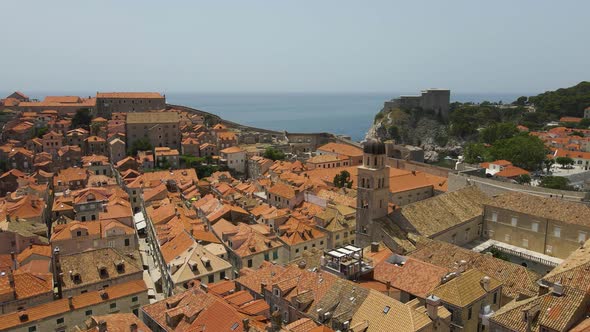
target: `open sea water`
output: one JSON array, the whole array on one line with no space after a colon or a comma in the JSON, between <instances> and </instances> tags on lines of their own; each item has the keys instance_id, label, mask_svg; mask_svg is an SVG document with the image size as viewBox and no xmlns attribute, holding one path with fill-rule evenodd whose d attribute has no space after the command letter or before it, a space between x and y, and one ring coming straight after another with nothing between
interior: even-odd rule
<instances>
[{"instance_id":1,"label":"open sea water","mask_svg":"<svg viewBox=\"0 0 590 332\"><path fill-rule=\"evenodd\" d=\"M251 126L276 130L285 130L291 132L329 132L349 136L356 141L363 140L373 121L374 117L382 108L384 102L400 95L399 93L387 94L383 93L367 94L294 94L211 94L189 93L167 93L166 98L169 103L188 106L219 115L225 119ZM451 101L470 102L495 101L511 102L523 94L451 94Z\"/></svg>"}]
</instances>

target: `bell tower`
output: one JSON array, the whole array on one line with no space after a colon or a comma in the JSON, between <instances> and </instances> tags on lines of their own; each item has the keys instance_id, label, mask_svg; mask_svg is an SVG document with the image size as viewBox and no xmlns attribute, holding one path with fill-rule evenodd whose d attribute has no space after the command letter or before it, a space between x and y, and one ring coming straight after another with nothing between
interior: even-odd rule
<instances>
[{"instance_id":1,"label":"bell tower","mask_svg":"<svg viewBox=\"0 0 590 332\"><path fill-rule=\"evenodd\" d=\"M386 159L386 155L385 144L379 141L372 140L366 141L363 145L363 165L358 167L357 188L356 236L355 244L361 247L369 246L371 242L380 240L378 227L374 227L375 220L384 217L388 214L389 182L389 167L385 165Z\"/></svg>"}]
</instances>

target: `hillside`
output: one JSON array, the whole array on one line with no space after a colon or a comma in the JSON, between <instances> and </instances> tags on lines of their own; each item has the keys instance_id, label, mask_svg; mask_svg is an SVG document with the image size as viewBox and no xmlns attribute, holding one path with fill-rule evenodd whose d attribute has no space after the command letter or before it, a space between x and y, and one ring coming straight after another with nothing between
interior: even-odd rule
<instances>
[{"instance_id":1,"label":"hillside","mask_svg":"<svg viewBox=\"0 0 590 332\"><path fill-rule=\"evenodd\" d=\"M521 97L508 106L497 103L483 102L479 104L467 103L452 103L448 123L433 113L418 109L382 109L375 117L374 123L367 134L367 138L377 138L383 140L392 139L399 143L420 146L425 150L425 159L429 162L437 162L441 156L449 155L454 156L462 154L464 146L471 143L481 143L492 144L496 140L510 137L515 134L517 125L527 126L531 130L543 130L548 122L558 120L564 116L583 117L584 109L590 106L590 82L584 81L572 87L545 92L535 96ZM579 126L586 128L590 121L584 120Z\"/></svg>"}]
</instances>

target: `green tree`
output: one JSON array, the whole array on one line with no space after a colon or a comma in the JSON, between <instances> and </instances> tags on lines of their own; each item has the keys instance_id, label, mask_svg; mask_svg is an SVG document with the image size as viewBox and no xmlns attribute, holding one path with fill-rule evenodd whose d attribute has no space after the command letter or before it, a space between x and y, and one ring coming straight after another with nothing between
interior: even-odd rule
<instances>
[{"instance_id":1,"label":"green tree","mask_svg":"<svg viewBox=\"0 0 590 332\"><path fill-rule=\"evenodd\" d=\"M99 123L92 123L90 126L90 128L91 134L97 136L100 132L101 128L101 124Z\"/></svg>"},{"instance_id":2,"label":"green tree","mask_svg":"<svg viewBox=\"0 0 590 332\"><path fill-rule=\"evenodd\" d=\"M88 129L92 119L91 112L89 109L81 109L77 110L73 118L72 117L71 128L73 129L81 127L87 128Z\"/></svg>"},{"instance_id":3,"label":"green tree","mask_svg":"<svg viewBox=\"0 0 590 332\"><path fill-rule=\"evenodd\" d=\"M558 176L548 176L546 177L545 177L541 180L540 185L542 187L553 189L567 190L571 190L573 188L569 185L569 181L567 178Z\"/></svg>"},{"instance_id":4,"label":"green tree","mask_svg":"<svg viewBox=\"0 0 590 332\"><path fill-rule=\"evenodd\" d=\"M490 249L490 253L492 253L492 256L498 259L500 259L506 261L510 261L509 256L503 252L495 248L491 248L493 249Z\"/></svg>"},{"instance_id":5,"label":"green tree","mask_svg":"<svg viewBox=\"0 0 590 332\"><path fill-rule=\"evenodd\" d=\"M270 159L274 161L279 160L284 160L286 156L285 157L285 153L277 149L272 147L267 147L263 155L264 158Z\"/></svg>"},{"instance_id":6,"label":"green tree","mask_svg":"<svg viewBox=\"0 0 590 332\"><path fill-rule=\"evenodd\" d=\"M544 166L545 166L546 172L548 175L551 171L551 167L555 164L555 161L556 160L547 158L543 162Z\"/></svg>"},{"instance_id":7,"label":"green tree","mask_svg":"<svg viewBox=\"0 0 590 332\"><path fill-rule=\"evenodd\" d=\"M546 149L542 140L535 136L529 135L526 133L522 133L511 138L503 139L499 140L491 147L490 151L492 158L496 160L501 159L509 160L516 166L529 170L535 170L540 168L543 161L546 157Z\"/></svg>"},{"instance_id":8,"label":"green tree","mask_svg":"<svg viewBox=\"0 0 590 332\"><path fill-rule=\"evenodd\" d=\"M344 188L342 187L351 188L353 183L351 179L350 173L348 171L344 170L337 174L336 174L333 180L334 185L338 188Z\"/></svg>"},{"instance_id":9,"label":"green tree","mask_svg":"<svg viewBox=\"0 0 590 332\"><path fill-rule=\"evenodd\" d=\"M510 138L516 135L519 131L514 123L506 122L501 123L493 123L482 130L481 131L479 137L480 141L484 143L492 144L500 139Z\"/></svg>"},{"instance_id":10,"label":"green tree","mask_svg":"<svg viewBox=\"0 0 590 332\"><path fill-rule=\"evenodd\" d=\"M472 143L467 145L464 151L464 159L466 163L473 164L477 164L490 159L488 150L483 143Z\"/></svg>"},{"instance_id":11,"label":"green tree","mask_svg":"<svg viewBox=\"0 0 590 332\"><path fill-rule=\"evenodd\" d=\"M573 131L567 135L570 136L576 136L583 137L585 136L584 133L575 130Z\"/></svg>"},{"instance_id":12,"label":"green tree","mask_svg":"<svg viewBox=\"0 0 590 332\"><path fill-rule=\"evenodd\" d=\"M590 125L590 118L583 118L578 124L578 128L585 129L587 129Z\"/></svg>"},{"instance_id":13,"label":"green tree","mask_svg":"<svg viewBox=\"0 0 590 332\"><path fill-rule=\"evenodd\" d=\"M574 164L574 160L572 158L565 156L567 157L558 157L556 158L556 162L561 165L561 168L565 168L569 165L573 165Z\"/></svg>"},{"instance_id":14,"label":"green tree","mask_svg":"<svg viewBox=\"0 0 590 332\"><path fill-rule=\"evenodd\" d=\"M35 137L41 138L44 135L49 131L49 128L47 127L42 127L38 128L35 128Z\"/></svg>"},{"instance_id":15,"label":"green tree","mask_svg":"<svg viewBox=\"0 0 590 332\"><path fill-rule=\"evenodd\" d=\"M527 102L528 98L529 97L523 96L522 96L518 98L517 99L515 102L512 103L515 105L521 106L525 106Z\"/></svg>"},{"instance_id":16,"label":"green tree","mask_svg":"<svg viewBox=\"0 0 590 332\"><path fill-rule=\"evenodd\" d=\"M522 174L517 177L516 180L519 184L530 184L531 180L531 176L528 174Z\"/></svg>"},{"instance_id":17,"label":"green tree","mask_svg":"<svg viewBox=\"0 0 590 332\"><path fill-rule=\"evenodd\" d=\"M137 151L149 151L153 149L152 145L150 143L146 138L142 138L133 142L133 144L129 147L128 151L128 155L133 156L137 155Z\"/></svg>"}]
</instances>

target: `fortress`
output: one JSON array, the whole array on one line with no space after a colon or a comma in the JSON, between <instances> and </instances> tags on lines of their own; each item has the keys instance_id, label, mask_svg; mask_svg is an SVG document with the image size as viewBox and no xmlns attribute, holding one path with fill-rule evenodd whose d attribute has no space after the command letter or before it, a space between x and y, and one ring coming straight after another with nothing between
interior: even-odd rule
<instances>
[{"instance_id":1,"label":"fortress","mask_svg":"<svg viewBox=\"0 0 590 332\"><path fill-rule=\"evenodd\" d=\"M384 102L384 110L389 110L395 108L411 109L419 107L425 110L432 110L438 115L442 115L442 117L446 119L448 118L450 99L450 89L429 89L421 91L421 95L406 95Z\"/></svg>"}]
</instances>

